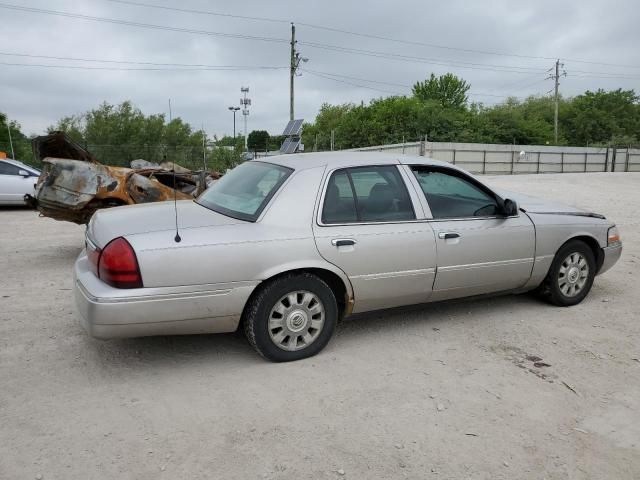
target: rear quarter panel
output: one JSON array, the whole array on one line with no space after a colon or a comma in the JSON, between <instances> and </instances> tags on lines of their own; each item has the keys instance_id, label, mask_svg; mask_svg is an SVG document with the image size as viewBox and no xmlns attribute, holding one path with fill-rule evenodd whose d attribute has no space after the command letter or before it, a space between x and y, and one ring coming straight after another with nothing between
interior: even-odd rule
<instances>
[{"instance_id":1,"label":"rear quarter panel","mask_svg":"<svg viewBox=\"0 0 640 480\"><path fill-rule=\"evenodd\" d=\"M256 222L243 222L232 225L222 225L180 229L181 243L174 242L174 232L154 232L130 235L126 237L136 251L145 287L161 287L257 281L261 281L288 270L303 268L324 268L337 274L348 284L345 274L322 259L317 250L313 239L312 222L314 207L324 167L294 171Z\"/></svg>"}]
</instances>

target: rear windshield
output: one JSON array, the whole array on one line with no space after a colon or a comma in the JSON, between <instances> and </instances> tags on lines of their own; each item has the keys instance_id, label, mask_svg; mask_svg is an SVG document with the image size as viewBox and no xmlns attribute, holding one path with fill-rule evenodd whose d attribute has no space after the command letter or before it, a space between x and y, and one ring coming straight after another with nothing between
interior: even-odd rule
<instances>
[{"instance_id":1,"label":"rear windshield","mask_svg":"<svg viewBox=\"0 0 640 480\"><path fill-rule=\"evenodd\" d=\"M244 163L227 173L197 199L197 203L210 209L231 217L249 221L255 221L273 196L291 173L292 169L268 163L250 161Z\"/></svg>"}]
</instances>

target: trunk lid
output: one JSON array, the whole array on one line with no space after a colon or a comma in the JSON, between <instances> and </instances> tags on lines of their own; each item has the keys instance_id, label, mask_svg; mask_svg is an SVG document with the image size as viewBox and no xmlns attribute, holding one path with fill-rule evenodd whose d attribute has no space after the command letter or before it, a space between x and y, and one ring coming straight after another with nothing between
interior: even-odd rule
<instances>
[{"instance_id":1,"label":"trunk lid","mask_svg":"<svg viewBox=\"0 0 640 480\"><path fill-rule=\"evenodd\" d=\"M114 238L137 234L161 231L175 231L176 221L176 215L173 201L158 202L125 206L96 211L87 227L87 236L97 247L102 248ZM246 222L219 214L200 205L191 200L181 200L176 202L178 225L180 230L199 227L236 224Z\"/></svg>"}]
</instances>

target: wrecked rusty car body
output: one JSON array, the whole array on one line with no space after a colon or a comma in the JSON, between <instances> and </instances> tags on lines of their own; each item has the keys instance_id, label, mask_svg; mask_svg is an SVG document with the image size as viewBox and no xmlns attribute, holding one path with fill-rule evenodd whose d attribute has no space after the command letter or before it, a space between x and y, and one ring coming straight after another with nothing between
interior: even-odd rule
<instances>
[{"instance_id":1,"label":"wrecked rusty car body","mask_svg":"<svg viewBox=\"0 0 640 480\"><path fill-rule=\"evenodd\" d=\"M115 206L171 200L191 199L206 188L208 180L219 178L220 174L214 173L193 172L168 162L162 165L136 160L133 164L144 165L144 168L115 167L103 165L89 152L60 131L33 139L34 156L43 162L43 168L35 189L35 197L25 199L44 216L85 225L97 209Z\"/></svg>"}]
</instances>

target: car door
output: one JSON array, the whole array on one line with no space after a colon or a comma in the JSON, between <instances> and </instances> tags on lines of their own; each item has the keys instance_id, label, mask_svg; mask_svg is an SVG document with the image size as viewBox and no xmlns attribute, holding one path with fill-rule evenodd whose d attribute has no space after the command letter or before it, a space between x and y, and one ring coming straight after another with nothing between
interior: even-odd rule
<instances>
[{"instance_id":1,"label":"car door","mask_svg":"<svg viewBox=\"0 0 640 480\"><path fill-rule=\"evenodd\" d=\"M313 227L317 248L324 258L344 271L352 283L355 298L354 313L371 310L425 302L429 299L434 279L436 260L435 238L431 225L423 220L424 215L415 189L408 190L403 175L396 165L382 165L338 169L328 173L325 180L316 221Z\"/></svg>"},{"instance_id":2,"label":"car door","mask_svg":"<svg viewBox=\"0 0 640 480\"><path fill-rule=\"evenodd\" d=\"M7 204L20 204L24 203L24 196L27 192L33 194L34 180L29 176L20 175L21 168L4 161L0 161L0 203Z\"/></svg>"},{"instance_id":3,"label":"car door","mask_svg":"<svg viewBox=\"0 0 640 480\"><path fill-rule=\"evenodd\" d=\"M439 300L481 294L513 289L523 286L530 277L535 257L535 233L533 224L527 216L521 213L511 216L502 215L501 199L486 187L471 177L458 170L445 167L413 166L411 168L427 202L433 218L431 222L436 236L437 252L437 268L432 300Z\"/></svg>"}]
</instances>

